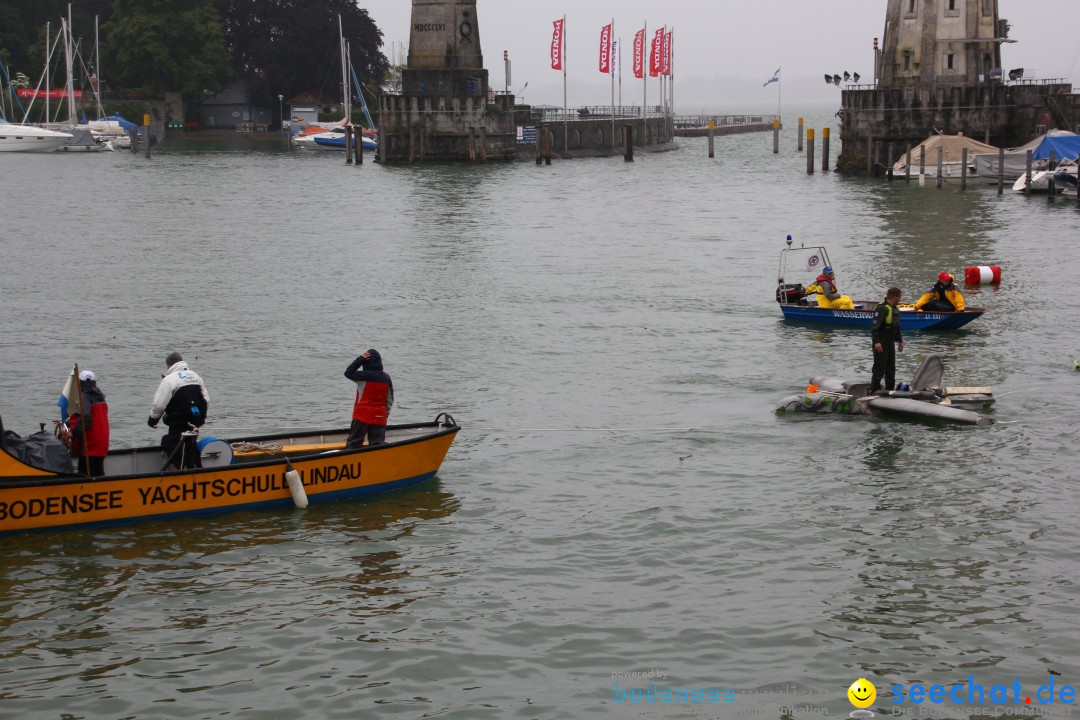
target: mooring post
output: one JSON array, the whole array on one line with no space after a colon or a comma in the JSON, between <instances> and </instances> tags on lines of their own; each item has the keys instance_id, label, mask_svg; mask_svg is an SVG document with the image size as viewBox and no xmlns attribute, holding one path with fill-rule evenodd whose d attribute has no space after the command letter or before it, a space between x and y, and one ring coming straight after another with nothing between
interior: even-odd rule
<instances>
[{"instance_id":1,"label":"mooring post","mask_svg":"<svg viewBox=\"0 0 1080 720\"><path fill-rule=\"evenodd\" d=\"M807 174L811 175L814 174L814 129L812 127L806 131L807 135L806 155L807 161Z\"/></svg>"},{"instance_id":2,"label":"mooring post","mask_svg":"<svg viewBox=\"0 0 1080 720\"><path fill-rule=\"evenodd\" d=\"M798 132L797 149L800 153L803 151L804 123L804 118L799 116L798 121Z\"/></svg>"},{"instance_id":3,"label":"mooring post","mask_svg":"<svg viewBox=\"0 0 1080 720\"><path fill-rule=\"evenodd\" d=\"M1024 192L1025 195L1029 195L1031 190L1032 172L1032 167L1033 151L1029 149L1026 154L1026 171L1025 176L1026 180Z\"/></svg>"},{"instance_id":4,"label":"mooring post","mask_svg":"<svg viewBox=\"0 0 1080 720\"><path fill-rule=\"evenodd\" d=\"M145 156L147 158L151 158L151 139L150 135L151 123L151 118L150 114L144 114L143 140Z\"/></svg>"},{"instance_id":5,"label":"mooring post","mask_svg":"<svg viewBox=\"0 0 1080 720\"><path fill-rule=\"evenodd\" d=\"M962 191L966 189L967 174L968 156L969 148L965 147L962 150L961 179L960 187Z\"/></svg>"},{"instance_id":6,"label":"mooring post","mask_svg":"<svg viewBox=\"0 0 1080 720\"><path fill-rule=\"evenodd\" d=\"M129 128L130 148L132 153L138 153L138 130L134 125Z\"/></svg>"},{"instance_id":7,"label":"mooring post","mask_svg":"<svg viewBox=\"0 0 1080 720\"><path fill-rule=\"evenodd\" d=\"M473 164L476 160L475 128L476 127L471 126L469 128L469 162Z\"/></svg>"},{"instance_id":8,"label":"mooring post","mask_svg":"<svg viewBox=\"0 0 1080 720\"><path fill-rule=\"evenodd\" d=\"M624 135L624 162L634 162L633 147L633 129L631 125L626 125L623 127Z\"/></svg>"},{"instance_id":9,"label":"mooring post","mask_svg":"<svg viewBox=\"0 0 1080 720\"><path fill-rule=\"evenodd\" d=\"M413 164L415 161L415 131L411 126L408 130L408 160L409 164Z\"/></svg>"},{"instance_id":10,"label":"mooring post","mask_svg":"<svg viewBox=\"0 0 1080 720\"><path fill-rule=\"evenodd\" d=\"M479 135L480 149L480 158L481 162L486 162L487 156L486 127L481 126Z\"/></svg>"},{"instance_id":11,"label":"mooring post","mask_svg":"<svg viewBox=\"0 0 1080 720\"><path fill-rule=\"evenodd\" d=\"M1004 175L1005 151L1003 146L1002 148L999 148L997 182L997 195L1003 195Z\"/></svg>"},{"instance_id":12,"label":"mooring post","mask_svg":"<svg viewBox=\"0 0 1080 720\"><path fill-rule=\"evenodd\" d=\"M351 125L345 125L345 156L346 164L349 165L353 164L353 129Z\"/></svg>"},{"instance_id":13,"label":"mooring post","mask_svg":"<svg viewBox=\"0 0 1080 720\"><path fill-rule=\"evenodd\" d=\"M1055 199L1056 189L1056 183L1054 179L1054 172L1056 168L1056 152L1052 150L1050 153L1049 160L1048 188L1049 200L1052 201Z\"/></svg>"},{"instance_id":14,"label":"mooring post","mask_svg":"<svg viewBox=\"0 0 1080 720\"><path fill-rule=\"evenodd\" d=\"M778 118L774 118L773 123L773 141L774 139L773 148L773 153L778 155L779 151L779 136L780 122Z\"/></svg>"},{"instance_id":15,"label":"mooring post","mask_svg":"<svg viewBox=\"0 0 1080 720\"><path fill-rule=\"evenodd\" d=\"M943 184L943 147L939 145L937 155L937 187L941 188Z\"/></svg>"},{"instance_id":16,"label":"mooring post","mask_svg":"<svg viewBox=\"0 0 1080 720\"><path fill-rule=\"evenodd\" d=\"M912 145L909 143L907 146L906 158L905 167L905 182L910 184L911 171L911 167L913 158L912 151Z\"/></svg>"},{"instance_id":17,"label":"mooring post","mask_svg":"<svg viewBox=\"0 0 1080 720\"><path fill-rule=\"evenodd\" d=\"M542 164L542 145L543 141L542 138L546 136L546 127L542 126L537 126L537 133L535 141L535 161L538 166Z\"/></svg>"},{"instance_id":18,"label":"mooring post","mask_svg":"<svg viewBox=\"0 0 1080 720\"><path fill-rule=\"evenodd\" d=\"M549 129L546 133L545 142L545 165L551 165L552 153L552 147L554 139L552 131Z\"/></svg>"},{"instance_id":19,"label":"mooring post","mask_svg":"<svg viewBox=\"0 0 1080 720\"><path fill-rule=\"evenodd\" d=\"M710 120L708 123L708 158L714 158L714 142L715 120Z\"/></svg>"},{"instance_id":20,"label":"mooring post","mask_svg":"<svg viewBox=\"0 0 1080 720\"><path fill-rule=\"evenodd\" d=\"M356 131L356 138L355 161L357 165L363 165L363 132L361 128ZM421 149L421 159L423 154L422 147Z\"/></svg>"},{"instance_id":21,"label":"mooring post","mask_svg":"<svg viewBox=\"0 0 1080 720\"><path fill-rule=\"evenodd\" d=\"M829 156L830 152L829 148L830 144L830 128L826 126L823 130L822 145L823 150L822 155L822 164L821 168L823 172L828 172L830 159Z\"/></svg>"},{"instance_id":22,"label":"mooring post","mask_svg":"<svg viewBox=\"0 0 1080 720\"><path fill-rule=\"evenodd\" d=\"M887 151L885 167L887 177L889 182L892 182L894 176L893 169L894 142L890 141L887 145Z\"/></svg>"}]
</instances>

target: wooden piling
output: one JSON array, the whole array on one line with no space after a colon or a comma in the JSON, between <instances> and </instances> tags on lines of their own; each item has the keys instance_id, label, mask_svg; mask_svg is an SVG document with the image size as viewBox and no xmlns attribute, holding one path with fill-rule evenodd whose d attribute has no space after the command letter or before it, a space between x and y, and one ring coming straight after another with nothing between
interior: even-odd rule
<instances>
[{"instance_id":1,"label":"wooden piling","mask_svg":"<svg viewBox=\"0 0 1080 720\"><path fill-rule=\"evenodd\" d=\"M814 174L814 129L812 127L806 131L807 135L806 155L807 161L807 174L810 175Z\"/></svg>"},{"instance_id":2,"label":"wooden piling","mask_svg":"<svg viewBox=\"0 0 1080 720\"><path fill-rule=\"evenodd\" d=\"M962 150L961 179L960 186L962 190L966 190L967 180L968 150L965 146Z\"/></svg>"},{"instance_id":3,"label":"wooden piling","mask_svg":"<svg viewBox=\"0 0 1080 720\"><path fill-rule=\"evenodd\" d=\"M780 122L778 118L774 118L773 125L773 153L778 155L779 151L779 138Z\"/></svg>"},{"instance_id":4,"label":"wooden piling","mask_svg":"<svg viewBox=\"0 0 1080 720\"><path fill-rule=\"evenodd\" d=\"M479 135L480 153L480 158L481 162L486 162L487 156L486 127L480 127Z\"/></svg>"},{"instance_id":5,"label":"wooden piling","mask_svg":"<svg viewBox=\"0 0 1080 720\"><path fill-rule=\"evenodd\" d=\"M711 119L708 123L708 158L714 158L714 141L715 121Z\"/></svg>"},{"instance_id":6,"label":"wooden piling","mask_svg":"<svg viewBox=\"0 0 1080 720\"><path fill-rule=\"evenodd\" d=\"M924 143L923 145L920 145L920 155L919 172L920 176L925 175L925 152L926 148Z\"/></svg>"},{"instance_id":7,"label":"wooden piling","mask_svg":"<svg viewBox=\"0 0 1080 720\"><path fill-rule=\"evenodd\" d=\"M416 155L415 148L415 143L416 141L414 128L410 127L408 130L408 160L409 164L414 164Z\"/></svg>"},{"instance_id":8,"label":"wooden piling","mask_svg":"<svg viewBox=\"0 0 1080 720\"><path fill-rule=\"evenodd\" d=\"M545 165L551 165L553 138L553 133L549 130L547 130L545 140L545 150L544 154L545 158Z\"/></svg>"},{"instance_id":9,"label":"wooden piling","mask_svg":"<svg viewBox=\"0 0 1080 720\"><path fill-rule=\"evenodd\" d=\"M822 172L829 172L830 152L830 128L826 126L823 130L822 145Z\"/></svg>"},{"instance_id":10,"label":"wooden piling","mask_svg":"<svg viewBox=\"0 0 1080 720\"><path fill-rule=\"evenodd\" d=\"M354 137L353 128L351 125L345 125L345 161L347 165L353 164Z\"/></svg>"},{"instance_id":11,"label":"wooden piling","mask_svg":"<svg viewBox=\"0 0 1080 720\"><path fill-rule=\"evenodd\" d=\"M798 121L798 131L797 150L802 153L803 149L804 125L804 118L799 116Z\"/></svg>"},{"instance_id":12,"label":"wooden piling","mask_svg":"<svg viewBox=\"0 0 1080 720\"><path fill-rule=\"evenodd\" d=\"M356 165L362 165L364 161L363 156L363 133L362 129L357 131L357 139L355 155L355 161ZM422 150L421 152L421 158L422 156Z\"/></svg>"},{"instance_id":13,"label":"wooden piling","mask_svg":"<svg viewBox=\"0 0 1080 720\"><path fill-rule=\"evenodd\" d=\"M623 127L624 139L624 162L634 162L633 143L633 129L631 125L626 125Z\"/></svg>"},{"instance_id":14,"label":"wooden piling","mask_svg":"<svg viewBox=\"0 0 1080 720\"><path fill-rule=\"evenodd\" d=\"M129 128L130 147L131 153L138 153L138 132L137 127L133 126Z\"/></svg>"},{"instance_id":15,"label":"wooden piling","mask_svg":"<svg viewBox=\"0 0 1080 720\"><path fill-rule=\"evenodd\" d=\"M886 161L885 166L886 176L889 182L892 182L894 177L893 168L894 142L890 141L887 145Z\"/></svg>"},{"instance_id":16,"label":"wooden piling","mask_svg":"<svg viewBox=\"0 0 1080 720\"><path fill-rule=\"evenodd\" d=\"M997 195L1003 195L1004 179L1005 149L1003 148L999 148L997 181Z\"/></svg>"},{"instance_id":17,"label":"wooden piling","mask_svg":"<svg viewBox=\"0 0 1080 720\"><path fill-rule=\"evenodd\" d=\"M1024 192L1025 195L1029 195L1031 191L1032 171L1033 150L1028 150L1026 154L1026 170L1025 174L1026 182Z\"/></svg>"},{"instance_id":18,"label":"wooden piling","mask_svg":"<svg viewBox=\"0 0 1080 720\"><path fill-rule=\"evenodd\" d=\"M469 163L475 163L476 159L475 127L469 126Z\"/></svg>"},{"instance_id":19,"label":"wooden piling","mask_svg":"<svg viewBox=\"0 0 1080 720\"><path fill-rule=\"evenodd\" d=\"M905 167L905 182L910 184L911 172L911 167L913 159L912 150L912 145L909 143L907 147Z\"/></svg>"},{"instance_id":20,"label":"wooden piling","mask_svg":"<svg viewBox=\"0 0 1080 720\"><path fill-rule=\"evenodd\" d=\"M939 145L937 155L937 187L940 188L943 186L943 147Z\"/></svg>"}]
</instances>

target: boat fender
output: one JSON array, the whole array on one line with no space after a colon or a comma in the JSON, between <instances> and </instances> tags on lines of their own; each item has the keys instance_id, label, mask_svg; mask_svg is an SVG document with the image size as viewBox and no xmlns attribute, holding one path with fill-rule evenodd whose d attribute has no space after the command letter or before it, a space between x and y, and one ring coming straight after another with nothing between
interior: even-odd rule
<instances>
[{"instance_id":1,"label":"boat fender","mask_svg":"<svg viewBox=\"0 0 1080 720\"><path fill-rule=\"evenodd\" d=\"M309 503L300 475L287 460L286 472L284 476L288 486L296 507L300 509L307 508Z\"/></svg>"},{"instance_id":2,"label":"boat fender","mask_svg":"<svg viewBox=\"0 0 1080 720\"><path fill-rule=\"evenodd\" d=\"M965 283L970 285L997 284L1001 283L1001 268L998 266L970 266L964 268Z\"/></svg>"}]
</instances>

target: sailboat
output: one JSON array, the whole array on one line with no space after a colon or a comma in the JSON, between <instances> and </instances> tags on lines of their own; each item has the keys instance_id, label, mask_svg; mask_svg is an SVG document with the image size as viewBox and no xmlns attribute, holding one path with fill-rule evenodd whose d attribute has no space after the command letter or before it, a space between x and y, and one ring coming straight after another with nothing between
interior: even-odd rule
<instances>
[{"instance_id":1,"label":"sailboat","mask_svg":"<svg viewBox=\"0 0 1080 720\"><path fill-rule=\"evenodd\" d=\"M31 125L12 123L8 120L3 107L0 105L0 152L47 152L55 150L72 139L72 134L46 129ZM6 66L0 58L0 82L6 81L9 88L13 86ZM18 97L12 92L13 101Z\"/></svg>"},{"instance_id":2,"label":"sailboat","mask_svg":"<svg viewBox=\"0 0 1080 720\"><path fill-rule=\"evenodd\" d=\"M370 114L355 72L351 63L351 56L348 44L344 37L342 23L339 15L339 39L341 54L344 119L321 132L301 135L295 139L299 147L329 150L346 150L346 128L352 125L351 120L352 112L350 79L358 95L369 128L358 128L353 126L354 138L359 138L360 147L365 150L377 150L378 140Z\"/></svg>"}]
</instances>

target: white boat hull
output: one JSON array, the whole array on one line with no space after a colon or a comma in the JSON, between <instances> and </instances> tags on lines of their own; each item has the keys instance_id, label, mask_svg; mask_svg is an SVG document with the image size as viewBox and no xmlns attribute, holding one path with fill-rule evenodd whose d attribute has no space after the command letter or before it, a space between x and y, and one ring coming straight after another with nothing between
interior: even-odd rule
<instances>
[{"instance_id":1,"label":"white boat hull","mask_svg":"<svg viewBox=\"0 0 1080 720\"><path fill-rule=\"evenodd\" d=\"M0 152L51 152L63 146L73 138L72 134L53 131L37 127L5 123L0 125Z\"/></svg>"}]
</instances>

